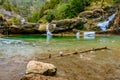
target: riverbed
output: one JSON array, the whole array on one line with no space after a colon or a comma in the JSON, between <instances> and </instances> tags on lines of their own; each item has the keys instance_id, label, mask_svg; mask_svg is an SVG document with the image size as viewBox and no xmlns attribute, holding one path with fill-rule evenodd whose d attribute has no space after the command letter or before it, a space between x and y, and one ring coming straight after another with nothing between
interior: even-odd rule
<instances>
[{"instance_id":1,"label":"riverbed","mask_svg":"<svg viewBox=\"0 0 120 80\"><path fill-rule=\"evenodd\" d=\"M74 36L53 36L50 38L45 37L47 36L35 35L18 35L16 36L11 36L1 37L0 40L0 80L19 80L21 76L25 74L25 70L27 62L31 60L36 59L41 61L44 62L48 62L54 64L58 69L57 75L55 76L64 77L70 80L113 80L120 79L119 75L120 73L120 48L119 50L120 46L120 36L97 36L93 38L85 38L82 36L81 35L79 39ZM103 47L105 46L109 48L109 50L93 51L87 53L83 53L79 55L74 55L63 57L55 58L44 60L40 60L42 57L46 57L49 55L47 54L58 55L61 53L65 54L66 53L77 52L93 48Z\"/></svg>"}]
</instances>

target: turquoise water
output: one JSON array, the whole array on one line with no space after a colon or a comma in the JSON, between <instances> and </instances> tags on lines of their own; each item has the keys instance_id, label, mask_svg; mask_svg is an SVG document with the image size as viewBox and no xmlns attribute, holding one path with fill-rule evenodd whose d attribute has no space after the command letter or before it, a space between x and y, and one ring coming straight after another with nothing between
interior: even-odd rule
<instances>
[{"instance_id":1,"label":"turquoise water","mask_svg":"<svg viewBox=\"0 0 120 80\"><path fill-rule=\"evenodd\" d=\"M7 55L16 55L21 54L19 55L24 55L28 56L33 55L36 53L59 53L61 51L66 52L75 51L79 51L85 49L89 49L94 48L107 46L109 48L115 49L119 49L120 45L119 46L120 42L120 36L102 36L96 37L93 39L85 39L82 37L79 38L81 39L76 39L76 37L74 36L68 36L70 37L64 36L65 37L61 36L52 36L52 38L48 39L46 39L46 36L36 35L21 35L17 36L9 36L1 38L0 39L0 53L4 55L4 54Z\"/></svg>"}]
</instances>

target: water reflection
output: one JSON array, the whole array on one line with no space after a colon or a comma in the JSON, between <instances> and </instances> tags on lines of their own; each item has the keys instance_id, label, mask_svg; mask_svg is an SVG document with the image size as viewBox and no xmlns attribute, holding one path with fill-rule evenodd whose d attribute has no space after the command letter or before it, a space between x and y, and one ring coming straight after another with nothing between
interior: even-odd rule
<instances>
[{"instance_id":1,"label":"water reflection","mask_svg":"<svg viewBox=\"0 0 120 80\"><path fill-rule=\"evenodd\" d=\"M84 32L84 39L95 39L95 32Z\"/></svg>"},{"instance_id":2,"label":"water reflection","mask_svg":"<svg viewBox=\"0 0 120 80\"><path fill-rule=\"evenodd\" d=\"M80 32L77 32L76 35L76 37L79 41L80 37Z\"/></svg>"},{"instance_id":3,"label":"water reflection","mask_svg":"<svg viewBox=\"0 0 120 80\"><path fill-rule=\"evenodd\" d=\"M51 37L52 39L52 35L48 35L47 33L46 38L46 44L49 44L50 42Z\"/></svg>"}]
</instances>

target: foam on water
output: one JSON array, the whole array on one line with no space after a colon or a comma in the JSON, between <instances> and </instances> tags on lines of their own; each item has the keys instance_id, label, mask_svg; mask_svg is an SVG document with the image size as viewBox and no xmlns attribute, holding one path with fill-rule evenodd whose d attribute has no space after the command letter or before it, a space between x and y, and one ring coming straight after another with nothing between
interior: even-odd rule
<instances>
[{"instance_id":1,"label":"foam on water","mask_svg":"<svg viewBox=\"0 0 120 80\"><path fill-rule=\"evenodd\" d=\"M38 48L37 48L31 44L31 43L20 40L8 39L0 38L0 53L4 54L5 55L27 55L25 56L30 55L31 55L37 52L35 51L38 51ZM40 50L40 49L39 48L39 50Z\"/></svg>"}]
</instances>

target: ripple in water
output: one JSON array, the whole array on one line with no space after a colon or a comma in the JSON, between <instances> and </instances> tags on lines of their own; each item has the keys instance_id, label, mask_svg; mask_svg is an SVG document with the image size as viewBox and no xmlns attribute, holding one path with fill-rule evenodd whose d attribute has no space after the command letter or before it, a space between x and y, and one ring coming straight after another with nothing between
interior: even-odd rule
<instances>
[{"instance_id":1,"label":"ripple in water","mask_svg":"<svg viewBox=\"0 0 120 80\"><path fill-rule=\"evenodd\" d=\"M5 55L21 55L30 56L34 54L35 53L37 53L35 52L40 50L40 48L36 48L35 45L37 44L32 45L31 43L20 40L8 39L0 38L0 45L1 49L0 47L0 53L4 54Z\"/></svg>"}]
</instances>

